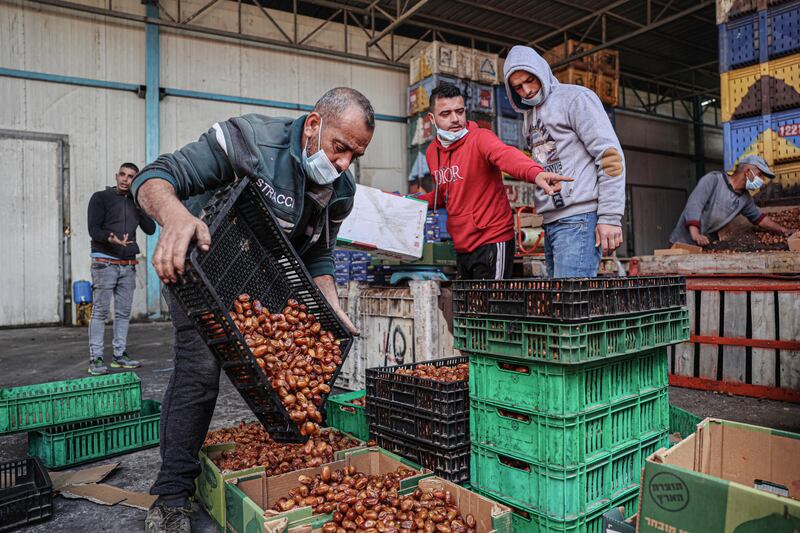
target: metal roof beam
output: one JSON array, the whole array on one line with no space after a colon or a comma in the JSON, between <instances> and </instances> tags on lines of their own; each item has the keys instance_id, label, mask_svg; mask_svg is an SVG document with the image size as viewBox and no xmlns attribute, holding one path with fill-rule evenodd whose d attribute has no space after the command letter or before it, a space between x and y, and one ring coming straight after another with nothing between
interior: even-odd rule
<instances>
[{"instance_id":1,"label":"metal roof beam","mask_svg":"<svg viewBox=\"0 0 800 533\"><path fill-rule=\"evenodd\" d=\"M418 2L411 8L400 15L392 21L375 36L367 42L367 46L372 46L395 28L401 24L415 13L426 4L429 0L418 0Z\"/></svg>"},{"instance_id":2,"label":"metal roof beam","mask_svg":"<svg viewBox=\"0 0 800 533\"><path fill-rule=\"evenodd\" d=\"M448 21L446 30L442 28L441 20L417 13L416 17L405 20L403 24L427 30L432 30L468 39L473 38L478 39L486 43L502 47L510 47L520 43L526 38L505 34L500 34L478 30L473 26ZM372 12L364 7L344 4L329 0L300 0L303 2L333 9L342 9L349 10L352 14L368 15ZM393 21L376 11L375 17L389 22ZM453 28L463 28L470 31L461 31ZM423 22L427 20L433 21L431 23ZM482 32L485 36L481 35L477 32Z\"/></svg>"},{"instance_id":3,"label":"metal roof beam","mask_svg":"<svg viewBox=\"0 0 800 533\"><path fill-rule=\"evenodd\" d=\"M593 19L610 10L630 2L632 0L617 0L609 5L586 16L577 19L564 25L560 28L546 34L528 42L527 45L534 45L544 40L558 35L575 26Z\"/></svg>"},{"instance_id":4,"label":"metal roof beam","mask_svg":"<svg viewBox=\"0 0 800 533\"><path fill-rule=\"evenodd\" d=\"M645 26L596 46L591 49L573 55L552 65L553 68L566 65L573 61L591 54L603 49L611 47L637 36L648 32L654 29L670 23L678 19L686 16L710 5L714 4L714 0L704 0L696 5Z\"/></svg>"},{"instance_id":5,"label":"metal roof beam","mask_svg":"<svg viewBox=\"0 0 800 533\"><path fill-rule=\"evenodd\" d=\"M583 21L590 20L592 16L596 17L603 13L610 17L635 27L640 28L646 25L649 21L645 23L641 23L627 17L611 11L612 7L607 8L603 11L597 11L582 4L564 0L549 0L554 3L591 13L591 16L583 17ZM663 32L658 32L658 36L674 42L699 49L716 54L717 50L706 47L671 35ZM707 20L699 16L693 15L697 19L707 22ZM661 7L664 5L659 2L653 2ZM563 31L562 27L559 31ZM544 36L542 39L548 38Z\"/></svg>"}]
</instances>

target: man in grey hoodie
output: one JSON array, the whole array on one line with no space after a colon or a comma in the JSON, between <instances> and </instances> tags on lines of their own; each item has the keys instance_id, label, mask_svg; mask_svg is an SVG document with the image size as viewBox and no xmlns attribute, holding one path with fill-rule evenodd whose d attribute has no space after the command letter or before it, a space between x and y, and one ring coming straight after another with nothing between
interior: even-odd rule
<instances>
[{"instance_id":1,"label":"man in grey hoodie","mask_svg":"<svg viewBox=\"0 0 800 533\"><path fill-rule=\"evenodd\" d=\"M621 147L608 117L597 95L588 89L580 86L560 83L553 75L549 65L535 50L525 46L515 46L510 51L504 65L505 86L511 103L517 111L524 114L524 132L527 146L533 157L546 171L573 177L574 181L563 185L562 193L549 196L539 189L535 190L535 208L544 217L546 262L549 277L595 277L602 253L611 253L622 244L621 220L625 205L625 165Z\"/></svg>"}]
</instances>

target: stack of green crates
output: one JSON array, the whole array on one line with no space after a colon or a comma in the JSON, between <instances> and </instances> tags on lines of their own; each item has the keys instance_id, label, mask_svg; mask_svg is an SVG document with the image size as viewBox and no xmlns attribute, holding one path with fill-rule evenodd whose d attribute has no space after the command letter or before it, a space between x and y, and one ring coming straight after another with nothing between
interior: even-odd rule
<instances>
[{"instance_id":1,"label":"stack of green crates","mask_svg":"<svg viewBox=\"0 0 800 533\"><path fill-rule=\"evenodd\" d=\"M140 379L133 371L113 374L0 389L0 435L28 431L28 455L39 457L46 468L58 470L157 445L159 441L160 403L150 400L142 400Z\"/></svg>"},{"instance_id":2,"label":"stack of green crates","mask_svg":"<svg viewBox=\"0 0 800 533\"><path fill-rule=\"evenodd\" d=\"M681 278L632 278L627 282L598 280L538 280L466 281L454 283L454 346L470 356L470 385L471 487L513 508L514 532L568 532L600 531L603 513L612 507L625 506L627 514L635 513L641 472L645 458L668 443L669 423L667 346L688 340L689 325L685 302L685 281Z\"/></svg>"}]
</instances>

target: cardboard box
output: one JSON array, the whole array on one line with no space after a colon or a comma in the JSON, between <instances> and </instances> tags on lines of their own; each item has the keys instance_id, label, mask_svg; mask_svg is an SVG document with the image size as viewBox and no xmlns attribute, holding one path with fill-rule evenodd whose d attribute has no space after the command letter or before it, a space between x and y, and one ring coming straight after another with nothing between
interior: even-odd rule
<instances>
[{"instance_id":1,"label":"cardboard box","mask_svg":"<svg viewBox=\"0 0 800 533\"><path fill-rule=\"evenodd\" d=\"M448 490L454 497L455 503L462 515L472 514L476 520L476 533L512 533L511 515L512 511L506 506L489 499L469 490L438 477L432 476L419 480L419 487L425 490ZM321 525L313 527L307 524L290 526L288 533L322 533ZM414 491L414 488L410 488L405 491L401 491L401 494Z\"/></svg>"},{"instance_id":2,"label":"cardboard box","mask_svg":"<svg viewBox=\"0 0 800 533\"><path fill-rule=\"evenodd\" d=\"M656 532L718 533L779 532L800 530L800 435L744 424L714 419L705 419L695 433L668 450L661 449L646 460L640 496L639 531L643 533Z\"/></svg>"},{"instance_id":3,"label":"cardboard box","mask_svg":"<svg viewBox=\"0 0 800 533\"><path fill-rule=\"evenodd\" d=\"M427 211L427 203L418 199L408 198L385 192L375 188L357 185L353 209L340 228L337 243L343 247L366 251L378 258L419 259L423 250L425 225Z\"/></svg>"},{"instance_id":4,"label":"cardboard box","mask_svg":"<svg viewBox=\"0 0 800 533\"><path fill-rule=\"evenodd\" d=\"M500 78L498 60L498 54L473 50L473 74L472 79L485 84L496 85L500 83Z\"/></svg>"},{"instance_id":5,"label":"cardboard box","mask_svg":"<svg viewBox=\"0 0 800 533\"><path fill-rule=\"evenodd\" d=\"M420 75L422 79L433 74L441 73L459 76L459 46L437 41L433 41L421 51Z\"/></svg>"},{"instance_id":6,"label":"cardboard box","mask_svg":"<svg viewBox=\"0 0 800 533\"><path fill-rule=\"evenodd\" d=\"M226 497L225 484L229 481L264 473L266 468L259 466L239 471L221 471L213 461L219 457L224 451L235 449L236 443L225 443L202 448L198 455L201 468L201 472L195 480L195 497L217 524L223 528L226 521ZM334 452L334 461L343 460L347 452L366 446L362 443L356 448Z\"/></svg>"},{"instance_id":7,"label":"cardboard box","mask_svg":"<svg viewBox=\"0 0 800 533\"><path fill-rule=\"evenodd\" d=\"M670 249L683 250L691 254L703 253L704 251L703 247L697 245L682 243L674 243Z\"/></svg>"},{"instance_id":8,"label":"cardboard box","mask_svg":"<svg viewBox=\"0 0 800 533\"><path fill-rule=\"evenodd\" d=\"M283 533L290 527L305 525L315 528L320 527L332 518L330 514L312 515L312 507L302 507L283 512L271 511L272 507L279 499L288 495L289 490L300 485L298 478L302 475L313 477L320 473L323 467L317 467L297 471L278 476L268 477L263 473L231 480L225 483L226 500L226 531L241 533L252 531L265 531L271 533ZM367 448L346 453L344 459L327 465L334 471L339 470L347 466L354 466L357 471L371 475L377 475L394 471L401 467L411 468L419 473L401 482L401 490L416 487L421 478L431 476L432 472L385 450L378 448Z\"/></svg>"},{"instance_id":9,"label":"cardboard box","mask_svg":"<svg viewBox=\"0 0 800 533\"><path fill-rule=\"evenodd\" d=\"M409 84L413 84L417 82L422 79L421 75L420 56L416 54L410 58L409 65Z\"/></svg>"},{"instance_id":10,"label":"cardboard box","mask_svg":"<svg viewBox=\"0 0 800 533\"><path fill-rule=\"evenodd\" d=\"M383 263L390 265L398 265L402 264L417 265L451 266L455 267L457 257L452 240L443 242L426 242L423 248L423 253L421 259L409 262L394 260L387 260Z\"/></svg>"},{"instance_id":11,"label":"cardboard box","mask_svg":"<svg viewBox=\"0 0 800 533\"><path fill-rule=\"evenodd\" d=\"M656 256L663 256L684 255L688 255L691 253L688 251L683 249L673 248L667 249L655 249L653 255Z\"/></svg>"},{"instance_id":12,"label":"cardboard box","mask_svg":"<svg viewBox=\"0 0 800 533\"><path fill-rule=\"evenodd\" d=\"M787 241L790 251L800 251L800 231L797 231L789 237Z\"/></svg>"}]
</instances>

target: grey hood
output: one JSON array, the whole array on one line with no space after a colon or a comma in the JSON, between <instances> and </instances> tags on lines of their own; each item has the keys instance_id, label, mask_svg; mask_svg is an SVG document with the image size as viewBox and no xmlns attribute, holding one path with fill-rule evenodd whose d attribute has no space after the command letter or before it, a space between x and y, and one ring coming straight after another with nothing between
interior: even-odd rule
<instances>
[{"instance_id":1,"label":"grey hood","mask_svg":"<svg viewBox=\"0 0 800 533\"><path fill-rule=\"evenodd\" d=\"M504 81L509 100L516 111L522 113L532 108L531 106L524 104L518 94L509 85L509 78L512 73L516 71L521 70L528 72L536 76L540 81L544 95L543 103L553 90L559 85L559 81L555 78L549 65L534 49L526 46L516 45L510 51L504 65Z\"/></svg>"}]
</instances>

